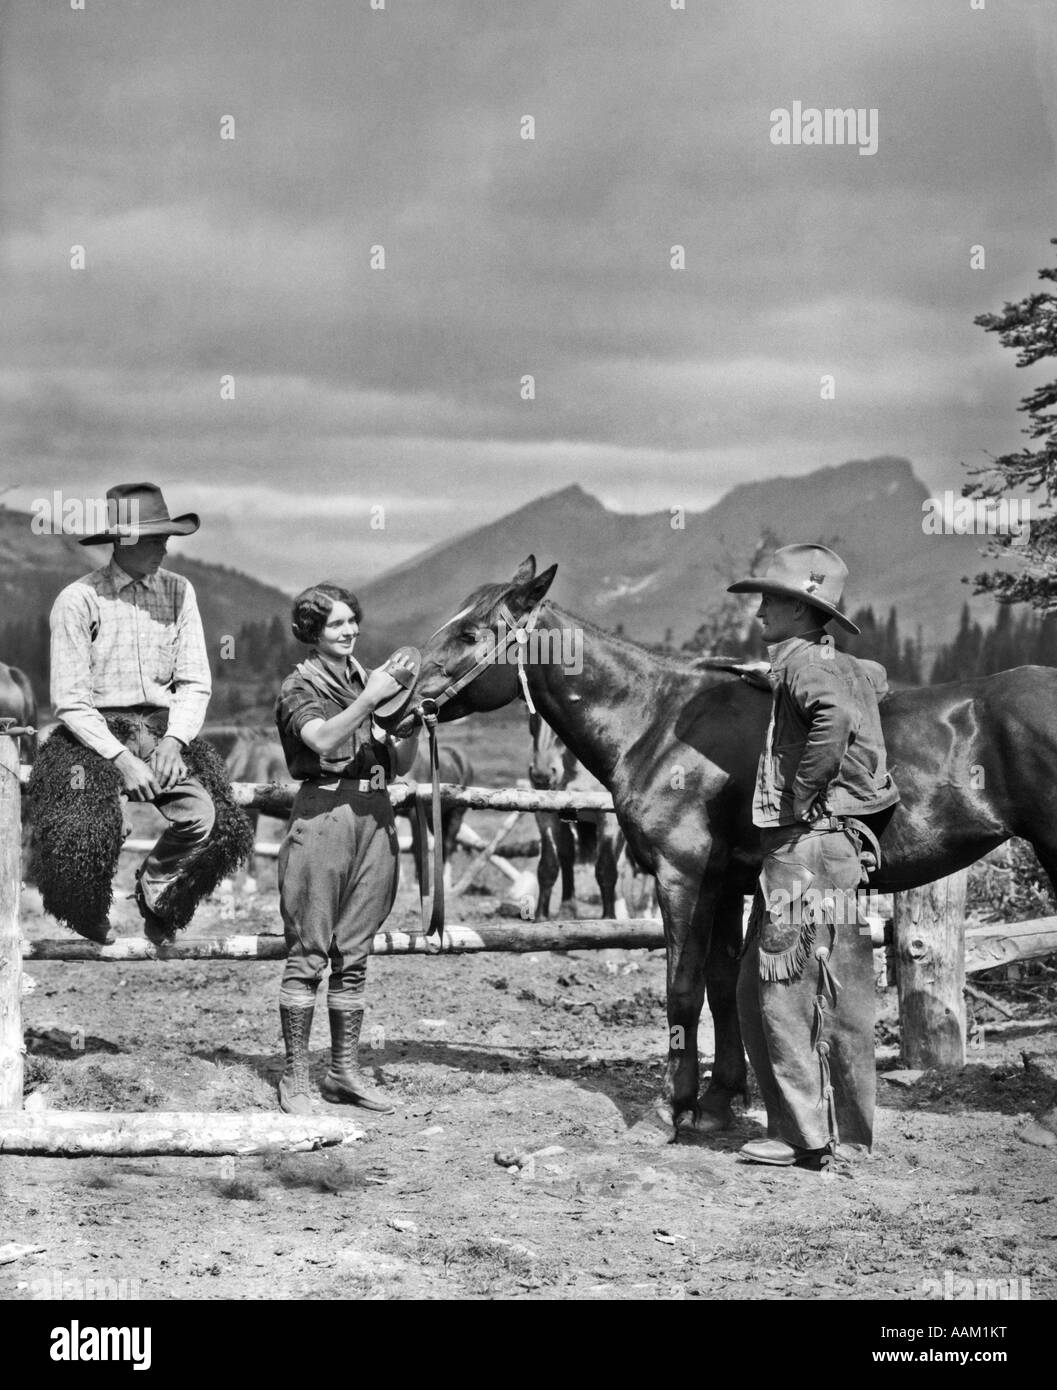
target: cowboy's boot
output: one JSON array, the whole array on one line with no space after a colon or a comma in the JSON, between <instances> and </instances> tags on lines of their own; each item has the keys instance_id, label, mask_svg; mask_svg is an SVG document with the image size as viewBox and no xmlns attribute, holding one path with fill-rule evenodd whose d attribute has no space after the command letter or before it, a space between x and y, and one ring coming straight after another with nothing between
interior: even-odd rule
<instances>
[{"instance_id":1,"label":"cowboy's boot","mask_svg":"<svg viewBox=\"0 0 1057 1390\"><path fill-rule=\"evenodd\" d=\"M331 1051L331 1064L322 1084L321 1093L327 1101L352 1103L371 1110L390 1113L396 1108L380 1091L372 1087L358 1069L358 1046L363 1017L362 1008L351 1011L330 1007L329 1014L332 1046Z\"/></svg>"},{"instance_id":2,"label":"cowboy's boot","mask_svg":"<svg viewBox=\"0 0 1057 1390\"><path fill-rule=\"evenodd\" d=\"M143 870L142 865L135 876L134 898L144 922L144 934L148 941L156 947L172 944L176 939L176 928L168 921L153 910L147 903L141 880Z\"/></svg>"},{"instance_id":3,"label":"cowboy's boot","mask_svg":"<svg viewBox=\"0 0 1057 1390\"><path fill-rule=\"evenodd\" d=\"M286 1055L286 1067L279 1084L279 1107L288 1114L309 1115L313 1113L309 1065L309 1040L314 1010L313 1005L305 1008L280 1004L280 1015Z\"/></svg>"}]
</instances>

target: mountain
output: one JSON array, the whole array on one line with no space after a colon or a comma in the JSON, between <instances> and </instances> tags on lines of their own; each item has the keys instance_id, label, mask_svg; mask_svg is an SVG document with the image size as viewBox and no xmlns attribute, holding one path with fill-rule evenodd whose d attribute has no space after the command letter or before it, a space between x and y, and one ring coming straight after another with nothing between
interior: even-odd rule
<instances>
[{"instance_id":1,"label":"mountain","mask_svg":"<svg viewBox=\"0 0 1057 1390\"><path fill-rule=\"evenodd\" d=\"M32 515L0 506L0 625L16 620L46 618L56 595L67 584L92 569L93 555L69 535L36 535L30 528ZM194 585L210 650L215 653L221 637L238 634L243 622L269 620L277 614L287 623L291 599L281 591L226 566L190 560L175 553L166 557L166 567L186 575ZM109 547L101 547L96 556L109 558ZM16 653L5 658L17 662Z\"/></svg>"},{"instance_id":2,"label":"mountain","mask_svg":"<svg viewBox=\"0 0 1057 1390\"><path fill-rule=\"evenodd\" d=\"M679 529L669 509L645 514L615 513L575 483L409 561L361 589L366 631L374 641L422 643L476 585L509 577L526 554L535 553L540 569L558 561L559 570L550 594L561 605L610 629L620 623L628 636L644 642L661 642L670 628L676 646L686 640L724 597L725 585L748 573L761 537L770 532L780 544L819 541L840 553L852 570L845 601L850 611L870 603L882 618L894 604L904 633L913 636L919 623L927 656L954 635L961 609L973 590L961 580L987 567L979 537L926 535L922 528L922 504L930 494L905 458L880 457L854 461L795 478L778 477L735 487L708 511L686 514ZM970 602L975 617L989 625L995 604L983 596Z\"/></svg>"},{"instance_id":3,"label":"mountain","mask_svg":"<svg viewBox=\"0 0 1057 1390\"><path fill-rule=\"evenodd\" d=\"M523 557L534 552L540 568L559 563L552 595L559 604L610 629L622 624L626 635L651 644L670 637L679 646L724 599L727 583L748 573L761 537L770 532L779 542L818 541L836 550L848 561L852 576L845 600L850 611L870 603L881 618L895 605L903 634L913 635L920 623L926 657L954 635L962 606L972 591L961 579L984 568L980 537L925 535L921 507L929 494L905 458L883 457L850 462L795 478L774 478L737 486L706 512L686 513L680 529L667 509L644 514L614 513L575 483L477 529L443 541L358 590L365 614L365 632L358 651L367 664L375 664L395 646L408 641L420 646L476 585L511 577ZM92 559L72 536L33 534L29 514L0 507L0 623L46 616L59 589L88 569ZM170 564L194 582L211 651L224 634L237 634L244 622L289 618L289 597L278 589L225 566L184 559L176 550ZM993 621L994 602L983 597L970 600L974 615L987 626Z\"/></svg>"}]
</instances>

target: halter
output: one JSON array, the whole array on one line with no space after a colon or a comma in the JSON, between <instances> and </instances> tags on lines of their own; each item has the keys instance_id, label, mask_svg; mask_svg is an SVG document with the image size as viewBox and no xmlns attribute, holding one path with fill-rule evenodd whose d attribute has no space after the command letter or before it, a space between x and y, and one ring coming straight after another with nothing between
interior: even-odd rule
<instances>
[{"instance_id":1,"label":"halter","mask_svg":"<svg viewBox=\"0 0 1057 1390\"><path fill-rule=\"evenodd\" d=\"M499 616L507 629L506 635L496 643L492 650L457 679L451 682L435 697L426 697L412 707L412 711L428 729L434 845L431 895L426 889L421 900L423 927L427 937L442 936L444 922L443 841L439 784L439 759L436 731L436 717L440 710L506 651L513 640L517 645L517 667L522 695L531 714L537 713L530 694L524 665L528 633L537 625L542 599L531 610L516 620L505 602L499 606ZM425 809L420 798L416 797L415 812L418 824L421 859L419 866L420 884L424 890L431 874L428 861ZM436 630L430 639L470 611L465 608Z\"/></svg>"},{"instance_id":2,"label":"halter","mask_svg":"<svg viewBox=\"0 0 1057 1390\"><path fill-rule=\"evenodd\" d=\"M512 641L518 645L517 668L522 696L531 714L536 713L529 689L525 669L527 634L536 627L542 603L542 599L528 612L516 620L505 601L499 608L499 616L506 628L506 634L489 652L462 675L448 685L435 697L427 697L412 708L418 716L434 715L488 667L498 660L501 653L505 652ZM433 637L458 618L464 616L470 610L464 610L437 630Z\"/></svg>"}]
</instances>

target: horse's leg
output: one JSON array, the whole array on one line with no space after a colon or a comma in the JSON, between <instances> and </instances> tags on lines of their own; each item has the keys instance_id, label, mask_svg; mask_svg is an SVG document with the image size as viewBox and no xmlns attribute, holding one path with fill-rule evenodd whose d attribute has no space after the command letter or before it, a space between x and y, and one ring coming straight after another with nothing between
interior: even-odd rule
<instances>
[{"instance_id":1,"label":"horse's leg","mask_svg":"<svg viewBox=\"0 0 1057 1390\"><path fill-rule=\"evenodd\" d=\"M537 868L538 896L535 916L536 921L549 918L550 902L553 887L558 875L558 854L555 842L554 826L557 818L553 812L536 812L536 818L540 840L540 856Z\"/></svg>"},{"instance_id":2,"label":"horse's leg","mask_svg":"<svg viewBox=\"0 0 1057 1390\"><path fill-rule=\"evenodd\" d=\"M458 807L442 812L444 868L443 872L445 891L450 890L452 883L452 862L458 843L458 836L465 814L465 808Z\"/></svg>"},{"instance_id":3,"label":"horse's leg","mask_svg":"<svg viewBox=\"0 0 1057 1390\"><path fill-rule=\"evenodd\" d=\"M420 828L417 814L413 807L408 818L410 828L411 840L411 852L414 865L419 898L422 898L422 879L421 840Z\"/></svg>"},{"instance_id":4,"label":"horse's leg","mask_svg":"<svg viewBox=\"0 0 1057 1390\"><path fill-rule=\"evenodd\" d=\"M258 889L259 869L258 857L254 848L250 852L245 866L240 872L240 891L249 895L256 893ZM260 814L259 810L251 809L247 813L251 825L254 847L257 843Z\"/></svg>"},{"instance_id":5,"label":"horse's leg","mask_svg":"<svg viewBox=\"0 0 1057 1390\"><path fill-rule=\"evenodd\" d=\"M597 819L597 853L595 867L595 876L600 891L602 907L601 916L610 920L616 916L616 897L617 865L615 839L610 823L612 819L603 813Z\"/></svg>"},{"instance_id":6,"label":"horse's leg","mask_svg":"<svg viewBox=\"0 0 1057 1390\"><path fill-rule=\"evenodd\" d=\"M658 879L666 942L667 982L668 1058L659 1109L664 1118L678 1126L698 1120L699 1069L697 1045L698 1025L705 994L705 960L715 903L713 895L706 892L699 879L662 867Z\"/></svg>"},{"instance_id":7,"label":"horse's leg","mask_svg":"<svg viewBox=\"0 0 1057 1390\"><path fill-rule=\"evenodd\" d=\"M742 944L743 897L740 891L724 893L716 902L706 966L707 996L715 1032L715 1055L709 1084L701 1101L701 1116L696 1129L703 1131L727 1128L733 1121L731 1102L736 1095L746 1096L747 1070L738 1016L736 999Z\"/></svg>"},{"instance_id":8,"label":"horse's leg","mask_svg":"<svg viewBox=\"0 0 1057 1390\"><path fill-rule=\"evenodd\" d=\"M559 913L560 918L574 917L578 915L576 903L575 878L575 867L577 860L578 839L576 826L556 817L556 831L557 855L561 873L561 899Z\"/></svg>"}]
</instances>

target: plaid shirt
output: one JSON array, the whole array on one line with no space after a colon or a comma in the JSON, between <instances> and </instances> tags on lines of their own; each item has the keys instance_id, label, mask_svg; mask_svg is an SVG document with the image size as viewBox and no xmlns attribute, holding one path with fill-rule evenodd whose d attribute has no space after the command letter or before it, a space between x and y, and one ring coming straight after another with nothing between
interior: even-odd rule
<instances>
[{"instance_id":1,"label":"plaid shirt","mask_svg":"<svg viewBox=\"0 0 1057 1390\"><path fill-rule=\"evenodd\" d=\"M58 596L51 611L51 700L55 715L84 745L112 760L124 747L108 729L100 708L145 705L169 708L168 734L187 744L201 731L211 692L211 679L203 630L193 587L186 578L166 570L136 581L113 561L67 586Z\"/></svg>"}]
</instances>

